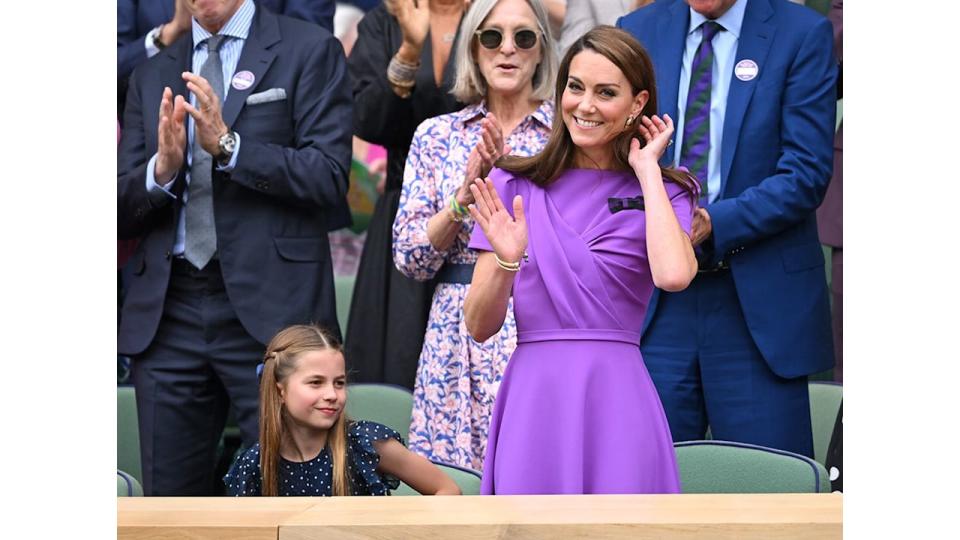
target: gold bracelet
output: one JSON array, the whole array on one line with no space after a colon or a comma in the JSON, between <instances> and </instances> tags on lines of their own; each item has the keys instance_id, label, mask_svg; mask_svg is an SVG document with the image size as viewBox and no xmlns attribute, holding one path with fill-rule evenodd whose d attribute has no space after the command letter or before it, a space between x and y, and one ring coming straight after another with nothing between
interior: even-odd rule
<instances>
[{"instance_id":1,"label":"gold bracelet","mask_svg":"<svg viewBox=\"0 0 960 540\"><path fill-rule=\"evenodd\" d=\"M507 271L516 273L520 270L521 262L519 261L512 263L506 262L499 258L499 257L494 251L495 258L497 263L499 267Z\"/></svg>"}]
</instances>

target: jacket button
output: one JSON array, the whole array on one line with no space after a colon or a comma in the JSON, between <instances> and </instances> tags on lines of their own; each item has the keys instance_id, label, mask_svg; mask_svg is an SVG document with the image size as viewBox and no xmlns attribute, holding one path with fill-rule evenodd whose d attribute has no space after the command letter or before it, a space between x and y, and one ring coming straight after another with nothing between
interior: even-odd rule
<instances>
[{"instance_id":1,"label":"jacket button","mask_svg":"<svg viewBox=\"0 0 960 540\"><path fill-rule=\"evenodd\" d=\"M171 251L167 250L165 253L165 258L166 260L170 260L172 256L172 255Z\"/></svg>"}]
</instances>

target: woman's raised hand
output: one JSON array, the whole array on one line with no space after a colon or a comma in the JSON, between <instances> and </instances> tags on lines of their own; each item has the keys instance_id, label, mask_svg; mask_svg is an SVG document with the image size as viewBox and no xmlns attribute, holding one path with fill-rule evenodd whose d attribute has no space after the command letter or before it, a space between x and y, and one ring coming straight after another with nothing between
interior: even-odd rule
<instances>
[{"instance_id":1,"label":"woman's raised hand","mask_svg":"<svg viewBox=\"0 0 960 540\"><path fill-rule=\"evenodd\" d=\"M469 186L476 202L468 208L475 222L479 224L498 257L505 262L510 263L519 262L526 249L528 241L527 230L521 195L516 195L513 200L514 217L505 209L493 184L489 179L485 180L478 178Z\"/></svg>"},{"instance_id":2,"label":"woman's raised hand","mask_svg":"<svg viewBox=\"0 0 960 540\"><path fill-rule=\"evenodd\" d=\"M417 50L421 49L429 29L430 14L429 5L429 0L383 0L387 11L397 19L403 35L403 41Z\"/></svg>"},{"instance_id":3,"label":"woman's raised hand","mask_svg":"<svg viewBox=\"0 0 960 540\"><path fill-rule=\"evenodd\" d=\"M637 128L639 133L647 143L641 150L638 139L632 140L628 159L630 165L635 169L645 162L651 161L655 163L659 161L666 149L671 144L671 140L674 130L674 124L669 115L664 114L662 119L655 115L651 117L641 116Z\"/></svg>"},{"instance_id":4,"label":"woman's raised hand","mask_svg":"<svg viewBox=\"0 0 960 540\"><path fill-rule=\"evenodd\" d=\"M464 206L474 203L474 199L470 189L474 179L487 177L497 160L501 157L509 154L511 150L510 146L505 144L501 125L493 113L488 113L485 118L481 120L481 140L468 156L467 166L464 181L457 193L458 203Z\"/></svg>"},{"instance_id":5,"label":"woman's raised hand","mask_svg":"<svg viewBox=\"0 0 960 540\"><path fill-rule=\"evenodd\" d=\"M493 113L488 113L485 118L481 120L481 140L475 149L479 154L482 161L482 165L483 169L478 177L486 177L496 161L501 157L505 155L509 155L510 147L505 142L502 126L499 121Z\"/></svg>"}]
</instances>

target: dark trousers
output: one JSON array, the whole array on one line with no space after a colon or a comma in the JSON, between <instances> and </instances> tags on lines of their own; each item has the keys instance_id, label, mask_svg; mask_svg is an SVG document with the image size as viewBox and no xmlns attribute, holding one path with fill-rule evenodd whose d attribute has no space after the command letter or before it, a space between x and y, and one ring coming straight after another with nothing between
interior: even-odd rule
<instances>
[{"instance_id":1,"label":"dark trousers","mask_svg":"<svg viewBox=\"0 0 960 540\"><path fill-rule=\"evenodd\" d=\"M641 342L641 349L646 366L658 390L675 441L703 439L709 425L713 439L742 442L782 449L812 457L813 450L807 377L787 379L778 376L768 367L747 328L731 274L727 271L699 274L685 291L677 293L661 293L656 312Z\"/></svg>"},{"instance_id":2,"label":"dark trousers","mask_svg":"<svg viewBox=\"0 0 960 540\"><path fill-rule=\"evenodd\" d=\"M214 477L217 448L231 405L241 431L244 446L252 445L258 439L258 381L256 369L265 348L244 330L227 297L218 262L214 260L201 272L179 258L174 263L161 321L153 342L144 353L134 358L132 364L138 411L144 491L146 495L171 496L199 496L220 493L223 479Z\"/></svg>"}]
</instances>

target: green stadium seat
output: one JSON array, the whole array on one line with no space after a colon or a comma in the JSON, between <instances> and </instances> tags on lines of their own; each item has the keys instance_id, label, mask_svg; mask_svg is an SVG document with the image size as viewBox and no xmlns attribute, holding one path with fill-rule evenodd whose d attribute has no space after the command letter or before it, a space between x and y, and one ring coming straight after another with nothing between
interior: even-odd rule
<instances>
[{"instance_id":1,"label":"green stadium seat","mask_svg":"<svg viewBox=\"0 0 960 540\"><path fill-rule=\"evenodd\" d=\"M827 493L831 489L827 472L821 464L807 457L789 452L750 444L721 441L688 441L674 444L683 493Z\"/></svg>"},{"instance_id":2,"label":"green stadium seat","mask_svg":"<svg viewBox=\"0 0 960 540\"><path fill-rule=\"evenodd\" d=\"M391 428L398 432L406 443L408 436L413 404L413 394L404 387L386 384L358 383L348 385L347 413L350 418L357 420L367 420L379 423Z\"/></svg>"},{"instance_id":3,"label":"green stadium seat","mask_svg":"<svg viewBox=\"0 0 960 540\"><path fill-rule=\"evenodd\" d=\"M139 432L135 392L133 386L117 386L117 468L126 472L140 483L142 479Z\"/></svg>"},{"instance_id":4,"label":"green stadium seat","mask_svg":"<svg viewBox=\"0 0 960 540\"><path fill-rule=\"evenodd\" d=\"M117 497L124 497L143 496L143 492L142 487L136 478L129 474L119 469L117 471Z\"/></svg>"},{"instance_id":5,"label":"green stadium seat","mask_svg":"<svg viewBox=\"0 0 960 540\"><path fill-rule=\"evenodd\" d=\"M337 316L342 336L346 336L353 291L356 279L355 276L344 276L335 276L335 292Z\"/></svg>"},{"instance_id":6,"label":"green stadium seat","mask_svg":"<svg viewBox=\"0 0 960 540\"><path fill-rule=\"evenodd\" d=\"M840 383L815 381L808 383L814 448L814 459L822 465L826 466L826 457L843 396L843 387Z\"/></svg>"}]
</instances>

